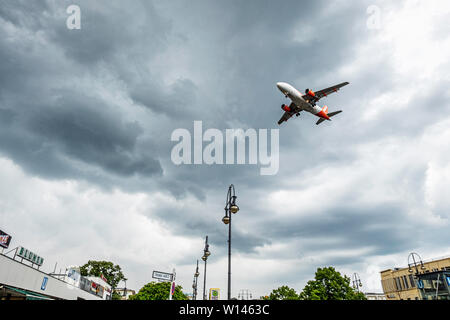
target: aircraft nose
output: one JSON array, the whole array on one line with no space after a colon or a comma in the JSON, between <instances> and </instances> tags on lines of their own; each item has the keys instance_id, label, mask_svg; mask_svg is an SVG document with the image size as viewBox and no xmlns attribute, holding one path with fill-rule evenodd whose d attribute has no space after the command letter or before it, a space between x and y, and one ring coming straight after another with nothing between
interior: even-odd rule
<instances>
[{"instance_id":1,"label":"aircraft nose","mask_svg":"<svg viewBox=\"0 0 450 320\"><path fill-rule=\"evenodd\" d=\"M283 93L286 93L284 92L288 91L288 89L286 83L283 82L279 82L276 84L279 90Z\"/></svg>"}]
</instances>

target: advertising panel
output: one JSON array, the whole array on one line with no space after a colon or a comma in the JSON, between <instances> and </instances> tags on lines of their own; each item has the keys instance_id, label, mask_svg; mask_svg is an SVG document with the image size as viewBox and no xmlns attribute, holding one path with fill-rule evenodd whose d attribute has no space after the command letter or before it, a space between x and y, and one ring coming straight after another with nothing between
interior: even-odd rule
<instances>
[{"instance_id":1,"label":"advertising panel","mask_svg":"<svg viewBox=\"0 0 450 320\"><path fill-rule=\"evenodd\" d=\"M78 269L76 268L72 268L72 267L67 270L67 277L66 282L67 282L77 287L80 287L80 281L81 275Z\"/></svg>"},{"instance_id":2,"label":"advertising panel","mask_svg":"<svg viewBox=\"0 0 450 320\"><path fill-rule=\"evenodd\" d=\"M0 230L0 247L5 248L5 249L8 248L12 237L8 234Z\"/></svg>"},{"instance_id":3,"label":"advertising panel","mask_svg":"<svg viewBox=\"0 0 450 320\"><path fill-rule=\"evenodd\" d=\"M209 294L209 300L219 300L220 298L220 289L218 288L211 288Z\"/></svg>"}]
</instances>

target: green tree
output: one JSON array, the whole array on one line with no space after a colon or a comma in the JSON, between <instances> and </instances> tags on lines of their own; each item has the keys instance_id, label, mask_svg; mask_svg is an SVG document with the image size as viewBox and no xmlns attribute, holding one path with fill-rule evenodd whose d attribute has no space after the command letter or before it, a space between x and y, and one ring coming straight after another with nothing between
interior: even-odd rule
<instances>
[{"instance_id":1,"label":"green tree","mask_svg":"<svg viewBox=\"0 0 450 320\"><path fill-rule=\"evenodd\" d=\"M171 286L171 282L150 282L140 289L138 293L129 297L129 300L168 300ZM174 293L172 299L175 300L188 300L188 297L182 292L182 288L180 285L176 285Z\"/></svg>"},{"instance_id":2,"label":"green tree","mask_svg":"<svg viewBox=\"0 0 450 320\"><path fill-rule=\"evenodd\" d=\"M318 268L315 274L315 280L310 280L300 294L300 299L305 300L367 300L363 293L357 292L350 286L350 278L342 275L332 267L326 267L324 268Z\"/></svg>"},{"instance_id":3,"label":"green tree","mask_svg":"<svg viewBox=\"0 0 450 320\"><path fill-rule=\"evenodd\" d=\"M107 282L113 289L117 288L119 282L123 280L127 280L121 270L121 268L119 265L115 265L111 262L105 261L99 261L89 260L87 263L80 267L80 272L82 276L93 276L100 277L100 275L103 275L107 281ZM120 295L113 291L113 299L120 299Z\"/></svg>"},{"instance_id":4,"label":"green tree","mask_svg":"<svg viewBox=\"0 0 450 320\"><path fill-rule=\"evenodd\" d=\"M287 286L283 286L276 289L275 289L270 293L269 300L297 300L299 299L299 295L297 293L294 289Z\"/></svg>"}]
</instances>

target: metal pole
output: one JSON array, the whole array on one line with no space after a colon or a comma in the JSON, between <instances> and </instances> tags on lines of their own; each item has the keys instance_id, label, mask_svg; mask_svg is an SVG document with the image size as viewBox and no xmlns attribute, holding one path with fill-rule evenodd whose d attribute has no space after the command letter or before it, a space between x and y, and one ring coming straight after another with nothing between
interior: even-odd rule
<instances>
[{"instance_id":1,"label":"metal pole","mask_svg":"<svg viewBox=\"0 0 450 320\"><path fill-rule=\"evenodd\" d=\"M176 276L176 272L175 268L173 268L172 275L172 281L170 282L169 299L170 300L172 300L172 287L174 287L175 283ZM174 290L175 292L175 289Z\"/></svg>"},{"instance_id":2,"label":"metal pole","mask_svg":"<svg viewBox=\"0 0 450 320\"><path fill-rule=\"evenodd\" d=\"M231 300L231 215L232 215L230 211L229 214L229 219L230 217L229 226L229 230L228 249L228 292L227 294L228 300Z\"/></svg>"},{"instance_id":3,"label":"metal pole","mask_svg":"<svg viewBox=\"0 0 450 320\"><path fill-rule=\"evenodd\" d=\"M439 282L440 274L438 274L436 285L436 293L435 300L439 299L438 298L438 296Z\"/></svg>"},{"instance_id":4,"label":"metal pole","mask_svg":"<svg viewBox=\"0 0 450 320\"><path fill-rule=\"evenodd\" d=\"M204 278L203 295L203 300L206 300L206 275L207 261L209 254L210 256L208 240L208 236L206 236L205 243L204 254L202 258L203 259L205 263L204 270Z\"/></svg>"},{"instance_id":5,"label":"metal pole","mask_svg":"<svg viewBox=\"0 0 450 320\"><path fill-rule=\"evenodd\" d=\"M204 267L204 279L203 294L203 300L206 300L206 272L207 262L207 258L203 261L205 262Z\"/></svg>"},{"instance_id":6,"label":"metal pole","mask_svg":"<svg viewBox=\"0 0 450 320\"><path fill-rule=\"evenodd\" d=\"M195 297L194 301L195 300L197 299L198 289L198 277L196 277L195 280Z\"/></svg>"},{"instance_id":7,"label":"metal pole","mask_svg":"<svg viewBox=\"0 0 450 320\"><path fill-rule=\"evenodd\" d=\"M232 214L237 212L239 209L236 205L235 203L236 199L234 186L235 185L231 184L228 190L226 203L225 210L225 217L228 218L229 229L228 242L228 291L227 296L228 300L231 300L231 234Z\"/></svg>"},{"instance_id":8,"label":"metal pole","mask_svg":"<svg viewBox=\"0 0 450 320\"><path fill-rule=\"evenodd\" d=\"M195 300L195 274L194 276L192 288L193 288L192 300Z\"/></svg>"},{"instance_id":9,"label":"metal pole","mask_svg":"<svg viewBox=\"0 0 450 320\"><path fill-rule=\"evenodd\" d=\"M199 271L198 266L198 261L197 259L197 263L196 270L194 276L194 289L193 298L195 301L197 297L198 283L198 278L199 274L198 269Z\"/></svg>"}]
</instances>

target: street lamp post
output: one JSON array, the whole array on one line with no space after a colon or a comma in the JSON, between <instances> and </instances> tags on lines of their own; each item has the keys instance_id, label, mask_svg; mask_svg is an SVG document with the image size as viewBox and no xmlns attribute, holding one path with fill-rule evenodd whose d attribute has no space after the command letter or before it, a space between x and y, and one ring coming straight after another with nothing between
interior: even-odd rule
<instances>
[{"instance_id":1,"label":"street lamp post","mask_svg":"<svg viewBox=\"0 0 450 320\"><path fill-rule=\"evenodd\" d=\"M419 262L421 266L421 270L425 270L425 266L423 264L422 259L418 254L413 252L408 255L408 262L409 272L412 273L413 271L411 267L414 266L416 271L415 275L416 277L419 273L418 267ZM410 262L410 258L412 257L413 262L411 264ZM417 263L415 257L418 257L418 261Z\"/></svg>"},{"instance_id":2,"label":"street lamp post","mask_svg":"<svg viewBox=\"0 0 450 320\"><path fill-rule=\"evenodd\" d=\"M126 283L126 279L123 279L125 285L123 295L124 296L126 297L127 292Z\"/></svg>"},{"instance_id":3,"label":"street lamp post","mask_svg":"<svg viewBox=\"0 0 450 320\"><path fill-rule=\"evenodd\" d=\"M416 253L413 252L408 255L408 270L411 274L413 272L412 267L413 265L414 267L416 272L414 275L414 279L416 288L418 288L418 277L420 272L419 271L418 265L420 264L420 268L421 270L425 270L426 269L424 265L423 264L422 258ZM410 258L412 258L412 262L410 262ZM416 261L416 256L418 259L418 261Z\"/></svg>"},{"instance_id":4,"label":"street lamp post","mask_svg":"<svg viewBox=\"0 0 450 320\"><path fill-rule=\"evenodd\" d=\"M228 291L227 296L229 301L231 298L231 216L239 211L239 207L236 204L235 188L233 184L231 184L228 189L226 204L225 209L225 215L222 220L224 224L229 225L228 246Z\"/></svg>"},{"instance_id":5,"label":"street lamp post","mask_svg":"<svg viewBox=\"0 0 450 320\"><path fill-rule=\"evenodd\" d=\"M359 288L362 287L362 284L358 274L356 273L354 273L352 277L353 281L352 280L353 284L353 288L357 290L357 292L360 292Z\"/></svg>"},{"instance_id":6,"label":"street lamp post","mask_svg":"<svg viewBox=\"0 0 450 320\"><path fill-rule=\"evenodd\" d=\"M204 252L204 256L203 254L202 259L205 263L204 268L204 278L203 295L203 300L206 300L206 274L207 260L210 254L208 240L208 236L206 236Z\"/></svg>"},{"instance_id":7,"label":"street lamp post","mask_svg":"<svg viewBox=\"0 0 450 320\"><path fill-rule=\"evenodd\" d=\"M197 265L196 270L194 274L193 289L193 300L196 300L197 292L197 288L199 272L198 267L199 269L198 264L198 259L197 261Z\"/></svg>"}]
</instances>

